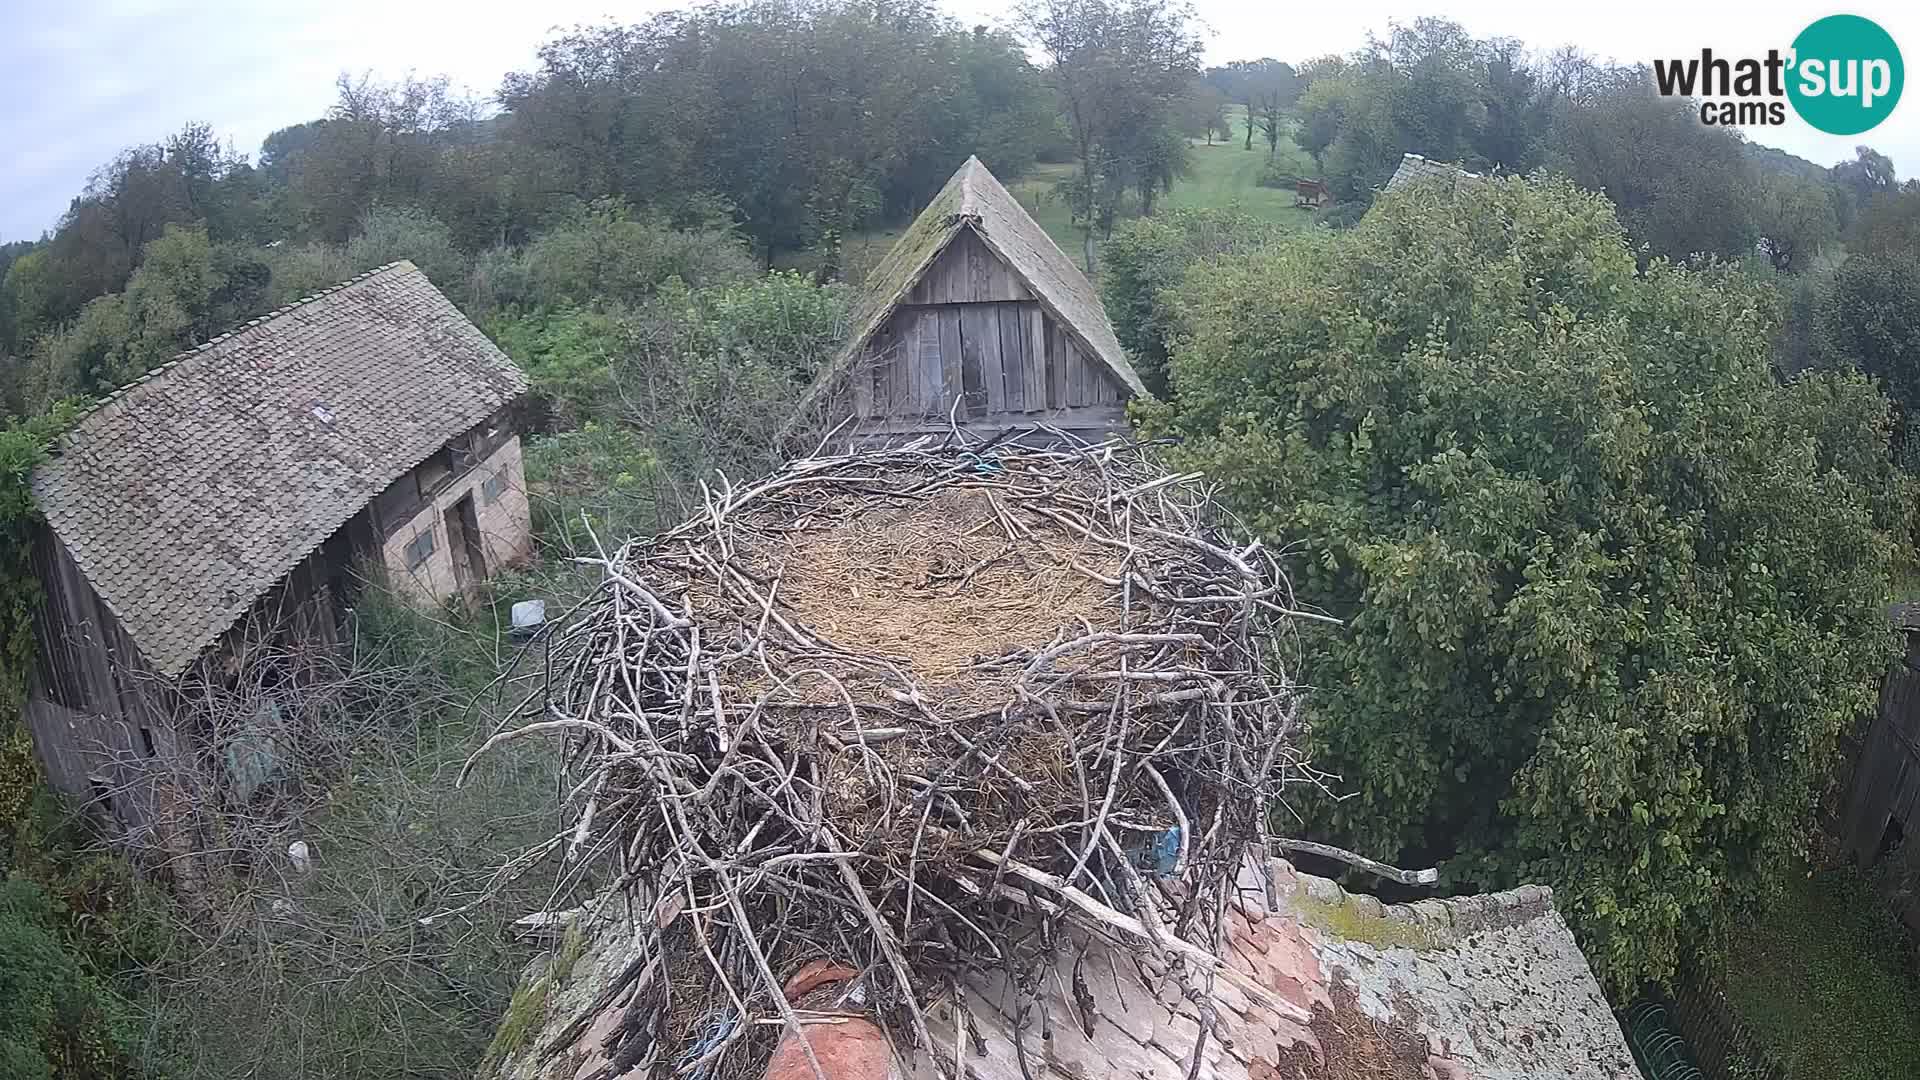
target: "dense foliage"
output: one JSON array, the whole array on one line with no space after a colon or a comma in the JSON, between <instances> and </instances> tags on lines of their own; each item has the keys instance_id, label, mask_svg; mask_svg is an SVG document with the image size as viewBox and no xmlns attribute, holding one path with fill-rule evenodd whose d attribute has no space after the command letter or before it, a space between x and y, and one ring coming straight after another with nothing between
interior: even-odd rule
<instances>
[{"instance_id":1,"label":"dense foliage","mask_svg":"<svg viewBox=\"0 0 1920 1080\"><path fill-rule=\"evenodd\" d=\"M498 935L501 917L547 904L550 873L492 883L492 870L547 833L551 762L530 748L480 785L453 792L445 778L490 714L467 708L500 666L499 608L517 597L567 595L563 576L502 580L483 610L418 616L368 601L354 632L408 718L368 711L376 730L299 822L319 869L230 880L193 912L135 892L126 862L77 857L86 838L54 842L27 740L10 720L31 658L28 475L62 421L57 401L101 394L240 321L393 259L411 258L527 371L534 388L526 452L537 529L545 550L569 553L679 519L716 469L737 479L773 465L793 402L846 332L841 242L912 214L970 151L1009 181L1037 160L1074 162L1058 193L1088 241L1109 234L1098 277L1118 334L1163 405L1142 413L1274 540L1308 544L1300 591L1352 620L1310 643L1316 757L1354 797L1304 809L1318 831L1375 853L1441 861L1461 889L1549 880L1603 975L1616 985L1670 970L1676 952L1775 881L1803 837L1811 784L1885 665L1877 607L1910 504L1889 462L1889 437L1920 403L1920 196L1870 147L1830 170L1748 144L1651 92L1647 76L1421 19L1346 57L1237 62L1202 73L1193 12L1175 0L1036 0L1018 13L1022 36L959 25L924 0L730 3L559 33L486 104L434 79L342 79L327 115L274 133L250 162L197 125L108 162L43 241L0 245L0 415L47 415L0 432L0 828L38 884L0 891L0 984L18 967L34 986L0 985L0 1065L86 1077L124 1062L111 979L155 1033L197 1032L156 1052L180 1076L466 1075L500 1012L523 953ZM1321 216L1354 232L1301 238L1234 208L1151 213L1187 164L1186 138L1228 138L1281 189L1317 174L1347 201ZM1367 204L1407 151L1492 172L1557 171L1578 184L1499 182L1458 203L1428 191ZM498 884L500 891L450 923L418 923ZM1767 371L1776 351L1786 369L1827 368L1781 386ZM1794 315L1777 351L1777 288ZM1742 270L1691 261L1699 251L1745 262Z\"/></svg>"},{"instance_id":2,"label":"dense foliage","mask_svg":"<svg viewBox=\"0 0 1920 1080\"><path fill-rule=\"evenodd\" d=\"M124 1024L124 1007L111 992L85 971L60 940L62 918L57 904L39 886L18 877L0 879L0 1075L23 1080L101 1080L120 1076L134 1058Z\"/></svg>"},{"instance_id":3,"label":"dense foliage","mask_svg":"<svg viewBox=\"0 0 1920 1080\"><path fill-rule=\"evenodd\" d=\"M1257 251L1291 231L1236 209L1182 209L1140 219L1122 228L1104 250L1105 260L1100 282L1104 303L1119 340L1150 391L1163 397L1167 391L1167 360L1177 321L1170 295L1194 266L1224 255Z\"/></svg>"},{"instance_id":4,"label":"dense foliage","mask_svg":"<svg viewBox=\"0 0 1920 1080\"><path fill-rule=\"evenodd\" d=\"M1415 153L1474 171L1525 174L1542 167L1568 175L1585 188L1608 193L1633 244L1679 261L1699 252L1735 260L1762 251L1780 272L1799 273L1877 193L1891 189L1892 164L1868 147L1830 172L1780 152L1747 144L1733 129L1701 123L1697 101L1657 96L1648 68L1604 66L1568 48L1532 59L1520 42L1505 38L1478 39L1447 19L1425 18L1401 25L1347 57L1330 57L1302 66L1295 138L1310 153L1337 198L1364 205L1392 174L1404 153Z\"/></svg>"},{"instance_id":5,"label":"dense foliage","mask_svg":"<svg viewBox=\"0 0 1920 1080\"><path fill-rule=\"evenodd\" d=\"M516 250L585 217L632 211L709 246L722 231L730 253L742 238L762 263L813 248L824 277L837 267L839 244L851 233L902 219L918 209L969 152L1009 179L1067 142L1054 98L1019 43L1009 33L963 27L925 1L805 0L791 4L728 3L664 14L635 25L608 23L554 35L531 70L508 75L490 104L453 89L445 79L339 79L337 102L323 117L272 133L255 161L223 148L207 125L193 123L161 142L130 148L98 171L43 242L0 246L0 410L30 412L55 387L88 392L261 307L307 294L401 248L459 301L464 283L445 271L488 250ZM174 261L147 277L157 296L143 298L134 281L146 260L172 255Z\"/></svg>"},{"instance_id":6,"label":"dense foliage","mask_svg":"<svg viewBox=\"0 0 1920 1080\"><path fill-rule=\"evenodd\" d=\"M1768 362L1777 316L1772 292L1734 270L1654 263L1640 272L1607 202L1566 182L1485 184L1461 199L1428 185L1382 199L1355 231L1299 240L1199 269L1182 294L1183 334L1172 358L1173 403L1147 412L1151 430L1185 437L1178 459L1215 475L1227 499L1273 540L1306 543L1298 586L1349 621L1312 642L1305 680L1317 688L1309 743L1350 799L1299 806L1320 831L1365 850L1442 863L1455 885L1483 888L1549 881L1600 975L1616 988L1671 972L1682 945L1765 893L1799 850L1839 732L1871 704L1891 646L1880 605L1910 504L1887 459L1887 405L1863 379L1820 375L1781 387Z\"/></svg>"},{"instance_id":7,"label":"dense foliage","mask_svg":"<svg viewBox=\"0 0 1920 1080\"><path fill-rule=\"evenodd\" d=\"M1157 195L1171 188L1174 179L1187 171L1187 145L1180 114L1196 77L1201 46L1191 6L1172 0L1032 0L1020 10L1026 36L1047 58L1046 76L1069 133L1078 170L1061 188L1083 233L1085 268L1093 270L1094 234L1109 235L1130 195L1143 213L1151 215Z\"/></svg>"},{"instance_id":8,"label":"dense foliage","mask_svg":"<svg viewBox=\"0 0 1920 1080\"><path fill-rule=\"evenodd\" d=\"M1816 336L1826 363L1838 367L1854 367L1875 379L1898 407L1903 429L1902 450L1908 450L1916 419L1920 421L1920 250L1896 253L1855 253L1842 262L1820 293L1815 314Z\"/></svg>"}]
</instances>

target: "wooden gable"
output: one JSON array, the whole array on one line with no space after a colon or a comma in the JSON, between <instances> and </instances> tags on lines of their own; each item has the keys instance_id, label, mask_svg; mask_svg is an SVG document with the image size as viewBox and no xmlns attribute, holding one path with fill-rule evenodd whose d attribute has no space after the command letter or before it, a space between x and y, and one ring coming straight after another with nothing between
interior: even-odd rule
<instances>
[{"instance_id":1,"label":"wooden gable","mask_svg":"<svg viewBox=\"0 0 1920 1080\"><path fill-rule=\"evenodd\" d=\"M906 293L874 335L851 373L851 406L860 433L908 434L944 430L951 418L969 426L996 428L1046 423L1092 437L1124 428L1127 386L1056 320L1014 270L971 229L962 227Z\"/></svg>"}]
</instances>

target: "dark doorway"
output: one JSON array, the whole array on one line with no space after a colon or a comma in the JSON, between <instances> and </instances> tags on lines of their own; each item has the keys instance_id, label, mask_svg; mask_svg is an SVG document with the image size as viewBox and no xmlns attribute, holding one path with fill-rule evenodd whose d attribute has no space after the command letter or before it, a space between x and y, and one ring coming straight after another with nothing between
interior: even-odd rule
<instances>
[{"instance_id":1,"label":"dark doorway","mask_svg":"<svg viewBox=\"0 0 1920 1080\"><path fill-rule=\"evenodd\" d=\"M445 512L444 518L457 587L464 593L469 592L487 575L473 495L468 494L459 500Z\"/></svg>"}]
</instances>

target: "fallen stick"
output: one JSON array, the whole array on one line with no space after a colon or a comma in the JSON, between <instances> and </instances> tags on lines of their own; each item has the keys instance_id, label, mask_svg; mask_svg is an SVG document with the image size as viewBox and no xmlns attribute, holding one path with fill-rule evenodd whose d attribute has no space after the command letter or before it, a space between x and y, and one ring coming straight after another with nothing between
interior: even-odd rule
<instances>
[{"instance_id":1,"label":"fallen stick","mask_svg":"<svg viewBox=\"0 0 1920 1080\"><path fill-rule=\"evenodd\" d=\"M1316 842L1284 838L1273 838L1269 842L1272 847L1285 851L1295 851L1333 859L1366 871L1376 876L1407 885L1428 885L1437 883L1439 879L1438 867L1411 871L1394 867L1341 848Z\"/></svg>"}]
</instances>

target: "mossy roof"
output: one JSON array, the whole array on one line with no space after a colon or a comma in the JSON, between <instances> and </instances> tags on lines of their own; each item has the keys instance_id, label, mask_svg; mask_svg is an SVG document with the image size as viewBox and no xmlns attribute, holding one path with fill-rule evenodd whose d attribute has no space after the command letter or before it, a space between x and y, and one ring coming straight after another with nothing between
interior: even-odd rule
<instances>
[{"instance_id":1,"label":"mossy roof","mask_svg":"<svg viewBox=\"0 0 1920 1080\"><path fill-rule=\"evenodd\" d=\"M808 396L809 403L849 368L888 317L962 229L971 229L1015 274L1049 312L1135 395L1147 394L1143 383L1121 349L1094 285L977 157L969 156L867 277L866 288L854 306L848 342Z\"/></svg>"}]
</instances>

